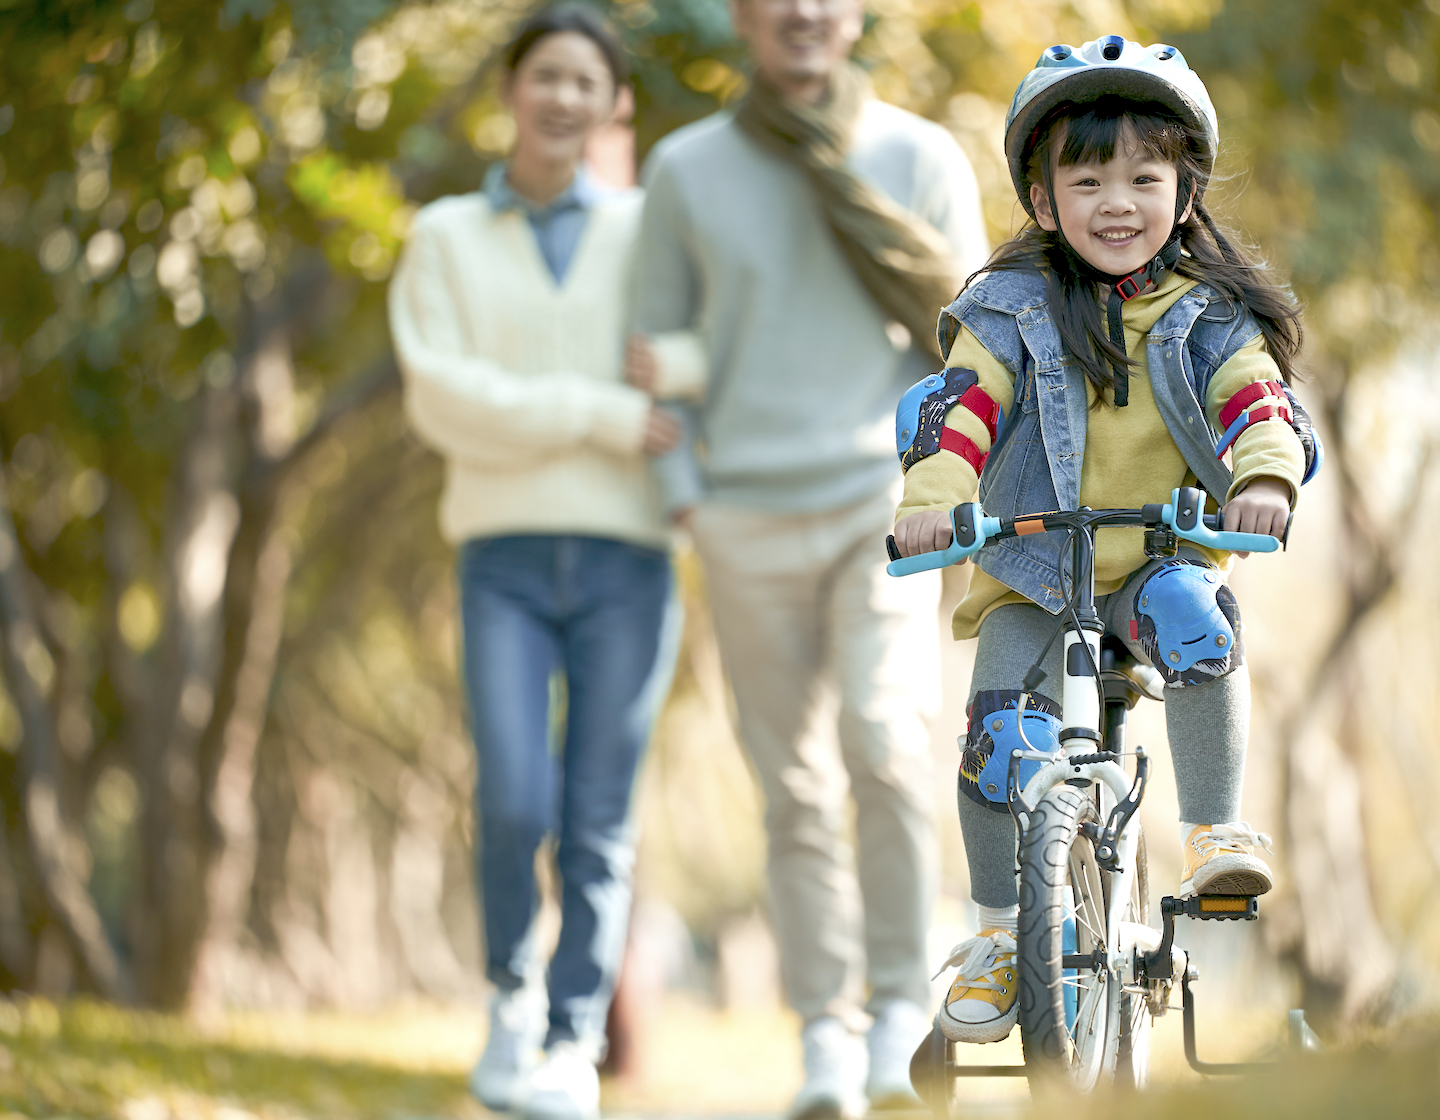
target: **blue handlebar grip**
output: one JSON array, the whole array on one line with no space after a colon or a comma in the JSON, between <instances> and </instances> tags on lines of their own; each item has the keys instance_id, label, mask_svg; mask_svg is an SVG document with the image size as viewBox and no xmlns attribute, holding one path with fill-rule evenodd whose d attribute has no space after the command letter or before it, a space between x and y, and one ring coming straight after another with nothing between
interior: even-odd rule
<instances>
[{"instance_id":1,"label":"blue handlebar grip","mask_svg":"<svg viewBox=\"0 0 1440 1120\"><path fill-rule=\"evenodd\" d=\"M915 574L922 571L942 568L964 561L979 551L984 545L989 536L1000 531L1000 519L983 516L979 503L973 503L968 506L958 506L951 509L952 543L946 549L927 552L895 560L887 564L886 572L893 577ZM963 535L956 521L956 514L963 509L968 509L970 518L976 527L974 543L967 545L960 543Z\"/></svg>"},{"instance_id":2,"label":"blue handlebar grip","mask_svg":"<svg viewBox=\"0 0 1440 1120\"><path fill-rule=\"evenodd\" d=\"M1203 518L1196 517L1194 527L1181 529L1176 523L1176 504L1179 494L1176 490L1171 503L1164 505L1161 518L1179 537L1204 546L1221 550L1267 553L1279 550L1282 542L1275 537L1265 534L1213 530L1204 524Z\"/></svg>"}]
</instances>

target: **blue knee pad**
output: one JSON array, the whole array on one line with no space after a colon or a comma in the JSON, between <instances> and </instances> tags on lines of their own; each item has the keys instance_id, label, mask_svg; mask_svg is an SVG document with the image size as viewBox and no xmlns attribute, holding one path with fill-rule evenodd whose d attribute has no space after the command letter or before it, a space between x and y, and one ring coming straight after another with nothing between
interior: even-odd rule
<instances>
[{"instance_id":1,"label":"blue knee pad","mask_svg":"<svg viewBox=\"0 0 1440 1120\"><path fill-rule=\"evenodd\" d=\"M990 809L1007 813L1006 788L1011 751L1027 749L1016 725L1020 690L989 690L977 692L969 710L968 730L964 741L959 778L959 791L973 801ZM1058 749L1058 733L1061 727L1059 706L1042 695L1032 692L1024 714L1024 733L1031 747L1038 751L1052 752ZM1037 760L1021 761L1019 777L1022 787L1043 764Z\"/></svg>"},{"instance_id":2,"label":"blue knee pad","mask_svg":"<svg viewBox=\"0 0 1440 1120\"><path fill-rule=\"evenodd\" d=\"M1164 562L1139 586L1133 606L1132 637L1139 643L1144 654L1168 684L1174 687L1205 683L1226 674L1243 664L1242 626L1235 598L1217 570L1207 564L1178 559Z\"/></svg>"}]
</instances>

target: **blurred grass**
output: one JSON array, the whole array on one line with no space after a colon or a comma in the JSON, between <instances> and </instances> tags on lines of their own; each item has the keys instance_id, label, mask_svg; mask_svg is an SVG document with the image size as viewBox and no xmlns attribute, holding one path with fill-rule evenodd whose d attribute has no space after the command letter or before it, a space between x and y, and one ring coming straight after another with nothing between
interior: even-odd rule
<instances>
[{"instance_id":1,"label":"blurred grass","mask_svg":"<svg viewBox=\"0 0 1440 1120\"><path fill-rule=\"evenodd\" d=\"M417 1120L424 1118L479 1120L490 1115L467 1094L466 1077L484 1042L484 1014L476 1009L417 1006L370 1014L327 1012L233 1012L212 1024L85 1001L56 1005L42 999L0 1000L0 1119L58 1117L128 1120ZM607 1080L602 1087L606 1115L718 1115L779 1113L799 1084L798 1021L775 1008L722 1012L696 999L670 997L643 1031L643 1075L624 1081Z\"/></svg>"},{"instance_id":2,"label":"blurred grass","mask_svg":"<svg viewBox=\"0 0 1440 1120\"><path fill-rule=\"evenodd\" d=\"M483 1041L484 1017L477 1009L419 1006L378 1013L234 1013L206 1027L185 1019L80 1001L58 1006L42 1000L0 1001L0 1120L47 1117L128 1120L418 1120L431 1117L482 1120L489 1115L467 1095L466 1074ZM1183 1065L1176 1014L1159 1021L1154 1041L1154 1083L1147 1094L1108 1092L1082 1098L1040 1096L1031 1107L1023 1079L974 1080L962 1085L957 1116L1083 1120L1187 1120L1223 1116L1230 1120L1352 1120L1440 1116L1440 1024L1397 1028L1325 1055L1292 1057L1246 1079L1201 1080ZM780 1115L799 1081L798 1023L789 1013L763 1008L722 1012L693 999L670 997L643 1031L644 1061L638 1077L604 1084L605 1113L613 1118ZM1284 1024L1258 1013L1201 1020L1200 1055L1210 1061L1274 1057ZM1013 1040L966 1056L990 1063L1019 1060L1019 1043ZM923 1114L898 1114L893 1120L922 1120Z\"/></svg>"},{"instance_id":3,"label":"blurred grass","mask_svg":"<svg viewBox=\"0 0 1440 1120\"><path fill-rule=\"evenodd\" d=\"M1430 1026L1402 1032L1340 1052L1289 1056L1264 1072L1242 1078L1221 1078L1183 1085L1157 1085L1144 1094L1110 1092L1067 1103L1065 1120L1136 1120L1162 1117L1166 1120L1197 1120L1223 1117L1230 1120L1419 1120L1440 1116L1440 1030ZM1055 1115L1042 1098L1033 1111L1036 1116Z\"/></svg>"},{"instance_id":4,"label":"blurred grass","mask_svg":"<svg viewBox=\"0 0 1440 1120\"><path fill-rule=\"evenodd\" d=\"M439 1011L398 1012L382 1016L296 1015L237 1015L207 1030L179 1017L123 1010L89 1001L58 1006L35 998L20 1003L0 1002L0 1117L75 1117L132 1120L290 1120L312 1116L351 1120L430 1116L477 1118L486 1115L468 1096L464 1077L473 1058L479 1016Z\"/></svg>"}]
</instances>

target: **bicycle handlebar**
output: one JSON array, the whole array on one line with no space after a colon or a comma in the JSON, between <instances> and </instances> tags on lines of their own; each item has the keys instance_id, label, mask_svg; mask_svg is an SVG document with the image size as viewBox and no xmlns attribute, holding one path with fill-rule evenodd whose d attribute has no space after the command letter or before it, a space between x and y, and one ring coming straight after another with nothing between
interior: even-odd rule
<instances>
[{"instance_id":1,"label":"bicycle handlebar","mask_svg":"<svg viewBox=\"0 0 1440 1120\"><path fill-rule=\"evenodd\" d=\"M978 503L963 503L951 509L952 542L946 549L893 559L887 566L887 573L897 577L948 566L969 559L991 541L1019 535L1084 526L1166 526L1179 538L1210 548L1268 553L1280 549L1282 541L1270 535L1221 530L1221 515L1203 515L1203 497L1198 489L1174 489L1170 503L1148 505L1138 510L1090 510L1044 513L1005 519L986 516Z\"/></svg>"}]
</instances>

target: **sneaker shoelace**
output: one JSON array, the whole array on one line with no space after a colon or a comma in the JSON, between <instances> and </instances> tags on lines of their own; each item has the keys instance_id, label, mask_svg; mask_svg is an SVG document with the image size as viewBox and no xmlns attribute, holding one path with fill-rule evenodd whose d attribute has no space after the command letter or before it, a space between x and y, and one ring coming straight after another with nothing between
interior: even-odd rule
<instances>
[{"instance_id":1,"label":"sneaker shoelace","mask_svg":"<svg viewBox=\"0 0 1440 1120\"><path fill-rule=\"evenodd\" d=\"M1208 833L1202 833L1194 842L1206 855L1222 851L1248 854L1247 848L1261 847L1267 852L1272 852L1270 835L1252 829L1248 823L1243 821L1232 824L1218 824L1213 826Z\"/></svg>"},{"instance_id":2,"label":"sneaker shoelace","mask_svg":"<svg viewBox=\"0 0 1440 1120\"><path fill-rule=\"evenodd\" d=\"M932 979L936 978L948 968L958 964L957 978L965 980L968 987L999 991L1006 986L983 979L1000 967L998 958L1005 954L1014 954L1017 950L1017 943L1014 935L1004 930L996 930L963 941L953 948L949 956Z\"/></svg>"}]
</instances>

